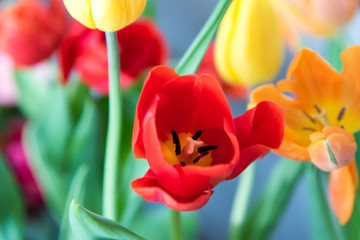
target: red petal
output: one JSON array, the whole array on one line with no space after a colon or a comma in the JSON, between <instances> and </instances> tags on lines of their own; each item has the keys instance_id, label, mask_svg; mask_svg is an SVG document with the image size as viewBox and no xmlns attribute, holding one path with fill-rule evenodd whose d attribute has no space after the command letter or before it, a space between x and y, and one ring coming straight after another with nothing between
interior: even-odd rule
<instances>
[{"instance_id":1,"label":"red petal","mask_svg":"<svg viewBox=\"0 0 360 240\"><path fill-rule=\"evenodd\" d=\"M144 177L136 180L131 183L131 188L138 194L143 197L146 201L160 202L164 203L167 207L174 209L178 211L192 211L197 210L204 206L209 200L213 192L211 189L207 192L203 192L197 195L187 198L180 197L173 195L164 189L155 178L148 177Z\"/></svg>"},{"instance_id":2,"label":"red petal","mask_svg":"<svg viewBox=\"0 0 360 240\"><path fill-rule=\"evenodd\" d=\"M145 80L142 92L137 106L134 123L133 133L132 140L132 144L135 157L140 158L145 158L145 152L143 144L142 133L142 122L145 114L150 104L159 88L161 88L163 84L178 76L175 71L171 68L166 66L159 66L152 69Z\"/></svg>"},{"instance_id":3,"label":"red petal","mask_svg":"<svg viewBox=\"0 0 360 240\"><path fill-rule=\"evenodd\" d=\"M240 150L240 161L231 176L230 179L235 177L241 173L246 167L259 157L264 155L271 149L275 149L279 147L283 139L285 126L284 113L283 109L273 102L269 101L262 101L254 108L249 110L242 115L239 116L234 119L236 131L236 136L237 134Z\"/></svg>"}]
</instances>

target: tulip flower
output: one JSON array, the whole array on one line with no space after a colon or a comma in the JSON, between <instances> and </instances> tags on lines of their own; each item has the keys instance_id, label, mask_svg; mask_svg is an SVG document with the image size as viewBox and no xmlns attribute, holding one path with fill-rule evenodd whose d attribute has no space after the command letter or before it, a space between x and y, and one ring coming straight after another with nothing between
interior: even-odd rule
<instances>
[{"instance_id":1,"label":"tulip flower","mask_svg":"<svg viewBox=\"0 0 360 240\"><path fill-rule=\"evenodd\" d=\"M6 52L13 57L16 66L29 66L47 58L53 53L60 43L66 29L66 14L61 4L61 0L51 0L47 5L38 0L21 0L13 6L9 8L4 8L0 13L0 51Z\"/></svg>"},{"instance_id":2,"label":"tulip flower","mask_svg":"<svg viewBox=\"0 0 360 240\"><path fill-rule=\"evenodd\" d=\"M293 26L314 34L323 35L328 35L332 34L345 25L353 17L357 10L358 3L357 0L306 0L308 1L300 0L272 0L275 9L283 22L287 22L287 24L292 24Z\"/></svg>"},{"instance_id":3,"label":"tulip flower","mask_svg":"<svg viewBox=\"0 0 360 240\"><path fill-rule=\"evenodd\" d=\"M215 67L214 58L214 43L211 43L206 53L205 54L201 63L199 66L197 73L200 74L208 74L215 78L218 81L226 95L230 96L232 98L239 100L243 100L247 99L248 95L248 88L244 85L241 84L237 85L230 85L225 82L219 75Z\"/></svg>"},{"instance_id":4,"label":"tulip flower","mask_svg":"<svg viewBox=\"0 0 360 240\"><path fill-rule=\"evenodd\" d=\"M358 67L358 59L360 59L360 46L353 46L342 53L344 68L341 74L337 72L323 59L316 53L308 49L301 50L290 65L286 79L278 82L276 87L271 84L256 88L251 94L251 101L250 106L264 100L273 100L285 109L286 127L284 139L279 149L273 151L278 154L295 160L306 161L312 161L314 165L325 171L330 171L329 183L330 201L333 209L341 224L345 224L351 216L353 209L356 189L358 185L358 173L354 159L357 147L353 134L360 130L360 106L358 102L360 94L360 71Z\"/></svg>"},{"instance_id":5,"label":"tulip flower","mask_svg":"<svg viewBox=\"0 0 360 240\"><path fill-rule=\"evenodd\" d=\"M282 140L284 128L283 110L272 102L266 101L258 104L258 106L233 119L230 108L218 82L209 75L191 75L179 76L172 68L160 66L151 70L146 80L137 106L133 132L132 144L135 157L147 159L150 168L144 177L133 181L131 185L132 189L146 200L164 203L168 207L180 211L189 211L198 209L205 205L213 193L213 188L222 181L234 178L238 175L257 158L264 155L272 148L277 148Z\"/></svg>"},{"instance_id":6,"label":"tulip flower","mask_svg":"<svg viewBox=\"0 0 360 240\"><path fill-rule=\"evenodd\" d=\"M270 80L276 76L282 64L284 52L283 47L283 42L275 13L272 8L268 0L234 0L227 11L219 27L215 43L215 65L221 77L229 84L244 84L252 86Z\"/></svg>"},{"instance_id":7,"label":"tulip flower","mask_svg":"<svg viewBox=\"0 0 360 240\"><path fill-rule=\"evenodd\" d=\"M108 84L107 51L104 32L96 30L91 30L74 21L69 34L64 40L60 48L59 61L61 66L63 83L67 81L72 68L75 68L79 73L82 81L97 92L101 94L108 94L109 89ZM142 19L117 32L121 67L120 81L123 88L133 85L144 72L148 68L165 63L168 57L168 50L166 42L161 32L151 19Z\"/></svg>"},{"instance_id":8,"label":"tulip flower","mask_svg":"<svg viewBox=\"0 0 360 240\"><path fill-rule=\"evenodd\" d=\"M24 124L24 121L20 119L15 119L13 118L8 120L5 124L4 128L4 132L0 136L0 148L3 153L6 160L13 171L24 195L26 205L29 211L35 211L44 206L44 202L43 197L37 184L33 174L30 168L30 163L28 157L26 156L24 146L22 142L22 132Z\"/></svg>"},{"instance_id":9,"label":"tulip flower","mask_svg":"<svg viewBox=\"0 0 360 240\"><path fill-rule=\"evenodd\" d=\"M93 1L85 0L64 0L64 4L72 17L87 27L93 29L98 29L102 31L106 31L111 32L117 31L125 27L133 22L140 17L144 9L146 4L146 0L110 0L106 1L100 0L91 0Z\"/></svg>"}]
</instances>

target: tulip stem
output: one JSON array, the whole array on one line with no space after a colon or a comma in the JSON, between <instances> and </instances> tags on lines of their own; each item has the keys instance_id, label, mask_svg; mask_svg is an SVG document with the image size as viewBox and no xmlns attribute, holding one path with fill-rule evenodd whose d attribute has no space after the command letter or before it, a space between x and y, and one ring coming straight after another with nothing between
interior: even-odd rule
<instances>
[{"instance_id":1,"label":"tulip stem","mask_svg":"<svg viewBox=\"0 0 360 240\"><path fill-rule=\"evenodd\" d=\"M220 0L216 6L214 10L207 21L186 52L177 65L175 71L180 75L192 74L196 72L210 44L214 37L218 27L230 4L231 4L232 0Z\"/></svg>"},{"instance_id":2,"label":"tulip stem","mask_svg":"<svg viewBox=\"0 0 360 240\"><path fill-rule=\"evenodd\" d=\"M184 238L182 230L181 221L181 216L180 212L172 209L169 209L170 213L170 217L172 238L174 240L183 240Z\"/></svg>"},{"instance_id":3,"label":"tulip stem","mask_svg":"<svg viewBox=\"0 0 360 240\"><path fill-rule=\"evenodd\" d=\"M233 240L242 239L241 234L241 227L245 222L249 207L249 203L252 189L255 177L256 169L256 164L254 161L241 175L238 185L233 202L230 219L230 239Z\"/></svg>"},{"instance_id":4,"label":"tulip stem","mask_svg":"<svg viewBox=\"0 0 360 240\"><path fill-rule=\"evenodd\" d=\"M118 48L118 44L116 32L106 32L106 40L108 55L109 89L109 116L105 158L103 188L103 215L110 219L115 220L118 212L117 205L117 185L119 177L120 145L121 147L122 119L122 93L119 79L120 73L120 60Z\"/></svg>"}]
</instances>

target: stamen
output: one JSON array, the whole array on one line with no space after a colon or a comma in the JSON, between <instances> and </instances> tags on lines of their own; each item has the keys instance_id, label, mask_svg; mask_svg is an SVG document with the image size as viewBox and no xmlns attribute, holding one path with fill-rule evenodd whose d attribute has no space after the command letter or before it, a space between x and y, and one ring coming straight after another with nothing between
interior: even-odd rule
<instances>
[{"instance_id":1,"label":"stamen","mask_svg":"<svg viewBox=\"0 0 360 240\"><path fill-rule=\"evenodd\" d=\"M308 127L303 127L302 129L304 130L311 131L315 132L316 130L316 129Z\"/></svg>"},{"instance_id":2,"label":"stamen","mask_svg":"<svg viewBox=\"0 0 360 240\"><path fill-rule=\"evenodd\" d=\"M178 135L175 131L176 130L171 129L172 136L173 140L173 142L175 145L175 153L176 155L180 155L181 153L181 147Z\"/></svg>"},{"instance_id":3,"label":"stamen","mask_svg":"<svg viewBox=\"0 0 360 240\"><path fill-rule=\"evenodd\" d=\"M346 108L344 107L343 106L339 113L337 119L339 121L341 121L343 119L345 112Z\"/></svg>"},{"instance_id":4,"label":"stamen","mask_svg":"<svg viewBox=\"0 0 360 240\"><path fill-rule=\"evenodd\" d=\"M314 124L316 123L314 119L304 110L303 111L303 112L308 119Z\"/></svg>"},{"instance_id":5,"label":"stamen","mask_svg":"<svg viewBox=\"0 0 360 240\"><path fill-rule=\"evenodd\" d=\"M209 154L209 152L207 151L205 152L204 152L199 156L194 159L193 162L195 164L202 158Z\"/></svg>"},{"instance_id":6,"label":"stamen","mask_svg":"<svg viewBox=\"0 0 360 240\"><path fill-rule=\"evenodd\" d=\"M201 135L202 134L202 130L200 130L196 132L192 137L193 140L197 140Z\"/></svg>"},{"instance_id":7,"label":"stamen","mask_svg":"<svg viewBox=\"0 0 360 240\"><path fill-rule=\"evenodd\" d=\"M181 166L186 166L186 163L181 161L181 163L180 161Z\"/></svg>"},{"instance_id":8,"label":"stamen","mask_svg":"<svg viewBox=\"0 0 360 240\"><path fill-rule=\"evenodd\" d=\"M344 129L344 126L342 125L341 124L340 128Z\"/></svg>"},{"instance_id":9,"label":"stamen","mask_svg":"<svg viewBox=\"0 0 360 240\"><path fill-rule=\"evenodd\" d=\"M319 107L315 104L314 103L314 107L318 113L321 113L321 111Z\"/></svg>"},{"instance_id":10,"label":"stamen","mask_svg":"<svg viewBox=\"0 0 360 240\"><path fill-rule=\"evenodd\" d=\"M197 149L198 153L202 154L204 152L212 150L217 149L217 146L215 145L210 145L208 146L204 146L200 147Z\"/></svg>"}]
</instances>

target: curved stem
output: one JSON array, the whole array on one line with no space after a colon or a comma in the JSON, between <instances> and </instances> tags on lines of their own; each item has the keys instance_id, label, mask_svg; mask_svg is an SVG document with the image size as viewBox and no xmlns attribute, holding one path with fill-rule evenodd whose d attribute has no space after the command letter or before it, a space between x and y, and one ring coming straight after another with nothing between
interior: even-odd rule
<instances>
[{"instance_id":1,"label":"curved stem","mask_svg":"<svg viewBox=\"0 0 360 240\"><path fill-rule=\"evenodd\" d=\"M181 219L180 212L177 211L172 209L169 209L170 213L171 228L172 238L174 240L183 240L184 238L181 225Z\"/></svg>"},{"instance_id":2,"label":"curved stem","mask_svg":"<svg viewBox=\"0 0 360 240\"><path fill-rule=\"evenodd\" d=\"M240 233L241 229L240 226L242 226L246 218L248 211L249 207L249 202L254 181L255 177L256 169L256 164L254 161L241 175L235 195L231 212L230 221L230 239L233 240L241 239Z\"/></svg>"},{"instance_id":3,"label":"curved stem","mask_svg":"<svg viewBox=\"0 0 360 240\"><path fill-rule=\"evenodd\" d=\"M197 70L210 44L214 37L218 27L230 4L231 4L232 0L220 0L216 6L214 10L205 24L190 46L187 50L175 69L178 74L181 75L196 73Z\"/></svg>"},{"instance_id":4,"label":"curved stem","mask_svg":"<svg viewBox=\"0 0 360 240\"><path fill-rule=\"evenodd\" d=\"M116 32L106 32L106 39L108 55L109 89L109 114L105 161L104 171L103 192L103 215L109 219L116 220L116 216L118 211L116 202L117 194L116 196L117 188L116 184L119 177L119 168L121 139L122 127L122 95L119 78L120 74L120 60L118 48L118 44Z\"/></svg>"}]
</instances>

